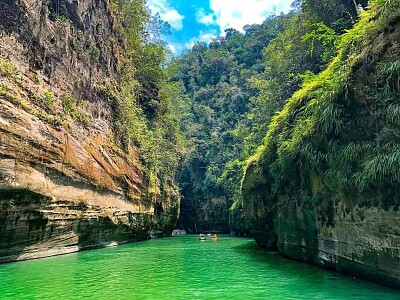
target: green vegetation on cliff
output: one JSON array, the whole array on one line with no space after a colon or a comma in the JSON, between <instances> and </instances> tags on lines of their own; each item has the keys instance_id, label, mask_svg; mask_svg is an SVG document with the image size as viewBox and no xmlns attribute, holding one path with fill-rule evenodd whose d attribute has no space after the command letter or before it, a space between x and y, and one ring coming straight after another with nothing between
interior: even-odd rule
<instances>
[{"instance_id":1,"label":"green vegetation on cliff","mask_svg":"<svg viewBox=\"0 0 400 300\"><path fill-rule=\"evenodd\" d=\"M120 77L117 84L112 83L98 88L100 95L112 99L116 106L114 123L124 149L129 152L130 146L135 146L139 151L141 159L144 164L146 177L149 183L149 197L153 194L158 195L170 186L175 187L173 183L176 171L182 154L183 142L179 127L180 106L179 97L175 97L176 89L173 84L166 83L166 75L165 66L167 58L170 54L165 45L160 39L160 35L168 30L168 24L159 20L159 16L152 16L150 11L146 7L146 0L127 1L112 1L112 10L117 23L118 34L124 49L119 68ZM172 106L172 99L178 100Z\"/></svg>"},{"instance_id":2,"label":"green vegetation on cliff","mask_svg":"<svg viewBox=\"0 0 400 300\"><path fill-rule=\"evenodd\" d=\"M385 41L381 35L386 30L391 30L391 24L399 18L400 4L395 1L372 1L370 7L361 14L361 19L352 29L340 36L337 43L338 54L324 71L317 75L309 77L302 86L288 101L283 110L276 115L269 126L264 143L247 162L247 176L244 180L244 195L248 200L254 194L263 195L264 201L272 203L284 195L298 195L303 202L314 206L322 199L333 196L354 199L365 199L359 204L389 207L400 202L398 191L400 182L399 173L400 160L399 151L400 147L399 130L400 68L398 55L386 51Z\"/></svg>"}]
</instances>

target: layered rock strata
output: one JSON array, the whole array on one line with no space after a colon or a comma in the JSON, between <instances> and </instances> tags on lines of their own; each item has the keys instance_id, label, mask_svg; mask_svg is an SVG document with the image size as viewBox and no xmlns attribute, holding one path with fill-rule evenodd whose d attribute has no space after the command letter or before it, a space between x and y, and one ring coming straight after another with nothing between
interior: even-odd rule
<instances>
[{"instance_id":1,"label":"layered rock strata","mask_svg":"<svg viewBox=\"0 0 400 300\"><path fill-rule=\"evenodd\" d=\"M179 207L179 195L172 182L167 182L157 189L159 193L149 192L149 186L137 149L123 150L114 129L115 103L101 91L103 86L117 85L119 79L122 48L109 0L73 0L46 1L42 0L7 0L0 2L0 262L29 259L73 252L82 249L145 239L149 237L149 232L161 234L171 232L177 219Z\"/></svg>"}]
</instances>

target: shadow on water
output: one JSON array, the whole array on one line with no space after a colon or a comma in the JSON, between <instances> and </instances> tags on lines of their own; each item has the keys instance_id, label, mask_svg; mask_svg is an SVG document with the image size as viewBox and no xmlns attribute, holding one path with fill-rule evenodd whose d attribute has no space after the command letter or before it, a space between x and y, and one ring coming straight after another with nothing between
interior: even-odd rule
<instances>
[{"instance_id":1,"label":"shadow on water","mask_svg":"<svg viewBox=\"0 0 400 300\"><path fill-rule=\"evenodd\" d=\"M395 298L388 297L391 299L400 299L400 291L371 282L334 271L325 269L315 266L283 257L277 252L261 248L254 241L250 241L233 247L234 251L238 252L242 255L249 257L255 262L264 266L269 272L274 271L280 274L280 276L284 276L290 280L293 279L300 280L305 287L308 283L314 289L326 289L339 288L346 292L346 300L349 297L359 297L364 294L361 299L368 299L368 291L374 289L386 291L396 294ZM377 299L373 297L370 299Z\"/></svg>"}]
</instances>

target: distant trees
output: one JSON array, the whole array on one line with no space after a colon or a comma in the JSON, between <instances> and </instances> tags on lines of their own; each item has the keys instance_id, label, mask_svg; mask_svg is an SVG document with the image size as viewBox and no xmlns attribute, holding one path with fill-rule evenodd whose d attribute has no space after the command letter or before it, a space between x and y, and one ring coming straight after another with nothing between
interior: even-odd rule
<instances>
[{"instance_id":1,"label":"distant trees","mask_svg":"<svg viewBox=\"0 0 400 300\"><path fill-rule=\"evenodd\" d=\"M269 17L263 24L246 26L244 34L232 28L226 30L225 36L214 39L207 45L199 43L186 53L173 61L169 68L174 71L169 78L171 82L181 82L185 89L187 105L190 109L189 118L184 120L185 126L187 143L190 149L188 153L180 179L185 203L190 203L192 211L188 213L196 215L214 199L224 197L227 207L231 206L238 192L241 170L240 163L246 158L243 154L247 141L245 140L252 122L248 119L249 99L257 95L257 89L250 84L250 79L265 70L262 49L270 43L285 27L289 16ZM229 163L229 174L224 173L227 169ZM244 126L244 131L239 133L240 129Z\"/></svg>"},{"instance_id":2,"label":"distant trees","mask_svg":"<svg viewBox=\"0 0 400 300\"><path fill-rule=\"evenodd\" d=\"M268 17L262 24L245 25L244 34L232 28L227 29L224 36L212 40L209 45L199 43L186 53L174 60L172 65L176 72L169 78L173 82L182 82L190 109L189 117L186 121L186 138L192 149L186 161L183 181L185 185L183 191L185 199L198 209L205 203L216 197L224 197L229 204L239 209L241 199L239 188L244 162L262 142L272 117L303 84L325 69L335 55L338 36L353 25L358 18L357 5L365 6L367 1L339 0L326 1L306 0L293 2L293 7L302 9L285 15Z\"/></svg>"}]
</instances>

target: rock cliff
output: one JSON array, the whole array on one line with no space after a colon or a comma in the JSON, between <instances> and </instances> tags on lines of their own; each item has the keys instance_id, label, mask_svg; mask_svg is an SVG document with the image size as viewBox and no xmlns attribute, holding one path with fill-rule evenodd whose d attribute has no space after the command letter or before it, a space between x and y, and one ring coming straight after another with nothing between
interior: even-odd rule
<instances>
[{"instance_id":1,"label":"rock cliff","mask_svg":"<svg viewBox=\"0 0 400 300\"><path fill-rule=\"evenodd\" d=\"M171 179L164 179L162 184L156 188L151 187L138 151L135 147L122 147L120 135L116 132L114 123L116 106L115 100L105 92L105 86L117 86L120 81L123 47L109 0L7 0L0 3L0 228L0 262L28 259L73 252L82 249L138 240L146 239L151 231L158 233L171 232L178 215L179 205L179 195Z\"/></svg>"},{"instance_id":2,"label":"rock cliff","mask_svg":"<svg viewBox=\"0 0 400 300\"><path fill-rule=\"evenodd\" d=\"M345 34L337 57L329 67L290 99L284 109L274 118L264 143L255 156L249 161L243 182L244 209L250 230L261 246L279 251L284 256L400 288L400 184L398 173L400 164L398 153L400 141L398 137L399 120L393 109L398 108L400 96L399 74L400 46L399 2L388 2L384 5L374 2L371 8L363 14L359 23L350 32Z\"/></svg>"}]
</instances>

